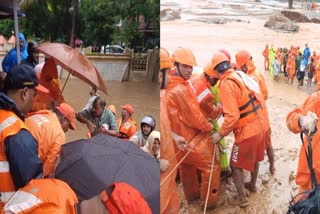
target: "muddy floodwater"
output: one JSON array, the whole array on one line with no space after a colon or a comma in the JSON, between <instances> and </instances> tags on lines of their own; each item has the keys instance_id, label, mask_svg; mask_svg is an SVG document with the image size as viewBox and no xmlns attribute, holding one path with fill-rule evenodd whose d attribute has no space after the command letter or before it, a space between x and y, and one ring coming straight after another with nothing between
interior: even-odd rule
<instances>
[{"instance_id":1,"label":"muddy floodwater","mask_svg":"<svg viewBox=\"0 0 320 214\"><path fill-rule=\"evenodd\" d=\"M207 213L285 213L292 195L297 194L298 188L295 182L295 178L301 142L299 135L295 135L286 128L286 117L289 112L302 104L306 97L316 89L315 85L310 88L303 87L301 90L297 88L296 78L293 85L288 85L282 75L276 83L263 69L263 59L262 52L266 44L272 44L276 47L289 47L293 45L303 48L307 42L311 50L320 51L319 35L320 31L320 24L299 23L300 31L296 34L276 32L264 27L264 24L270 15L279 14L280 9L286 6L283 2L273 1L244 1L240 0L234 1L208 1L192 0L183 2L166 0L161 2L161 9L171 9L176 11L180 14L181 18L171 21L161 22L161 46L172 52L177 47L187 47L193 50L198 64L203 66L208 62L214 52L222 48L228 50L232 56L232 61L235 61L234 56L237 51L245 49L250 52L257 67L263 74L266 80L269 92L267 103L272 132L272 143L274 148L276 172L273 176L269 173L269 165L267 155L261 164L257 183L257 193L251 193L249 197L250 206L244 209L230 205L229 201L237 193L231 178L221 183L221 197L223 202L219 208L207 211ZM182 203L181 213L202 213L198 200L189 204L184 200L181 184L178 184ZM235 18L239 21L228 21L224 24L210 24L203 20L203 17L210 18L215 17ZM233 144L233 136L226 136L229 155ZM246 181L250 180L249 173L246 173Z\"/></svg>"},{"instance_id":2,"label":"muddy floodwater","mask_svg":"<svg viewBox=\"0 0 320 214\"><path fill-rule=\"evenodd\" d=\"M155 118L158 124L160 111L159 104L159 84L145 80L145 76L143 72L133 72L133 78L129 82L111 81L105 81L108 92L108 96L99 91L98 94L105 97L107 101L107 105L114 104L117 110L116 119L121 118L121 107L119 106L129 103L134 107L133 117L139 128L141 119L145 114L151 115ZM89 93L90 86L78 79L69 79L63 93L65 100L71 104L76 111L80 111L87 103L90 96ZM68 130L67 135L67 140L68 142L86 137L87 129L86 125L76 121L77 131ZM61 85L64 84L65 79L61 79ZM159 126L155 128L159 131Z\"/></svg>"}]
</instances>

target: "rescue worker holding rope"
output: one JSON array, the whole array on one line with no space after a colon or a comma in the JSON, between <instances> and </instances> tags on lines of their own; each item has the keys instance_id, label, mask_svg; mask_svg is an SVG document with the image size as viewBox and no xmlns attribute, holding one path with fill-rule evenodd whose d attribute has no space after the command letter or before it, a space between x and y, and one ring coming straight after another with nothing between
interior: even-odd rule
<instances>
[{"instance_id":1,"label":"rescue worker holding rope","mask_svg":"<svg viewBox=\"0 0 320 214\"><path fill-rule=\"evenodd\" d=\"M225 54L217 52L213 56L211 61L212 71L220 80L219 86L221 103L223 108L224 121L219 132L213 135L213 141L216 143L233 131L235 138L235 142L232 149L230 163L233 179L238 193L238 197L232 204L242 207L247 207L249 203L246 196L245 189L243 169L245 169L251 172L251 185L255 187L259 169L259 162L264 159L264 144L265 132L261 132L264 127L264 122L261 102L262 96L258 93L260 92L258 83L252 80L248 82L251 79L245 81L246 77L251 78L244 74L236 73L231 67L229 60Z\"/></svg>"},{"instance_id":2,"label":"rescue worker holding rope","mask_svg":"<svg viewBox=\"0 0 320 214\"><path fill-rule=\"evenodd\" d=\"M176 48L172 55L175 67L175 73L171 78L166 92L168 112L172 131L184 137L188 143L188 147L193 148L187 152L186 150L180 153L177 157L177 162L184 158L182 163L179 167L179 171L186 199L190 202L200 197L200 205L204 208L209 184L210 186L208 201L208 208L212 208L218 206L218 198L220 182L220 169L219 162L215 160L212 170L210 167L212 163L214 151L214 147L210 133L213 129L213 126L207 120L202 113L195 94L192 88L189 80L192 74L193 66L196 66L196 61L192 51L186 48ZM201 173L202 182L200 187L198 180L197 171L198 169ZM212 174L212 178L210 184L209 183L210 174ZM185 158L186 153L190 153Z\"/></svg>"}]
</instances>

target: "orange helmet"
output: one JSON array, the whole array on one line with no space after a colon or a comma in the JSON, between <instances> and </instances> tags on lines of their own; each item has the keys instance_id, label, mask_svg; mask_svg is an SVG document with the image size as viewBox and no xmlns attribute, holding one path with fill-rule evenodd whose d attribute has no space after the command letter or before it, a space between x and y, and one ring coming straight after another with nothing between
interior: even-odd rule
<instances>
[{"instance_id":1,"label":"orange helmet","mask_svg":"<svg viewBox=\"0 0 320 214\"><path fill-rule=\"evenodd\" d=\"M121 105L121 108L126 110L131 114L133 114L134 110L133 106L129 104L125 104L127 105Z\"/></svg>"},{"instance_id":2,"label":"orange helmet","mask_svg":"<svg viewBox=\"0 0 320 214\"><path fill-rule=\"evenodd\" d=\"M227 55L221 52L218 52L214 54L211 60L212 68L215 70L217 66L218 65L223 62L230 62L227 56L225 56Z\"/></svg>"},{"instance_id":3,"label":"orange helmet","mask_svg":"<svg viewBox=\"0 0 320 214\"><path fill-rule=\"evenodd\" d=\"M177 47L172 54L173 61L176 62L190 66L196 66L197 64L194 56L191 50L187 48Z\"/></svg>"},{"instance_id":4,"label":"orange helmet","mask_svg":"<svg viewBox=\"0 0 320 214\"><path fill-rule=\"evenodd\" d=\"M224 49L220 49L219 52L224 53L227 57L229 60L230 61L231 61L231 57L229 52L228 51Z\"/></svg>"},{"instance_id":5,"label":"orange helmet","mask_svg":"<svg viewBox=\"0 0 320 214\"><path fill-rule=\"evenodd\" d=\"M204 73L205 73L209 76L213 78L218 78L217 74L214 70L211 62L210 62L206 64L204 68Z\"/></svg>"},{"instance_id":6,"label":"orange helmet","mask_svg":"<svg viewBox=\"0 0 320 214\"><path fill-rule=\"evenodd\" d=\"M251 57L251 54L250 56L249 52L242 50L244 51L239 51L235 56L238 67L240 68L244 65L247 64Z\"/></svg>"},{"instance_id":7,"label":"orange helmet","mask_svg":"<svg viewBox=\"0 0 320 214\"><path fill-rule=\"evenodd\" d=\"M174 67L173 62L172 64L172 60L169 53L166 49L162 48L160 48L160 69L166 68L170 68Z\"/></svg>"}]
</instances>

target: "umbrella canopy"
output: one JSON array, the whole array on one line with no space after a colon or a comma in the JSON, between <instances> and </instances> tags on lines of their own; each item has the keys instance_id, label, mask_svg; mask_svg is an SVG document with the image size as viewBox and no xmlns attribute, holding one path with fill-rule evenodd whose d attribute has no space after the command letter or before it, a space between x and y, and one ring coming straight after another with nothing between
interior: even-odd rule
<instances>
[{"instance_id":1,"label":"umbrella canopy","mask_svg":"<svg viewBox=\"0 0 320 214\"><path fill-rule=\"evenodd\" d=\"M151 209L153 213L159 213L160 205L160 172L159 165L156 159L150 155L144 152L132 142L126 141L106 135L101 134L89 139L83 139L63 145L59 163L57 167L55 177L64 181L75 191L80 201L86 200L98 194L112 183L117 182L125 182L137 189L144 197Z\"/></svg>"},{"instance_id":2,"label":"umbrella canopy","mask_svg":"<svg viewBox=\"0 0 320 214\"><path fill-rule=\"evenodd\" d=\"M79 51L67 45L60 43L43 43L36 47L37 50L42 53L48 57L52 57L56 63L61 66L73 75L87 83L92 86L95 86L107 95L107 90L104 81L99 72L96 68L90 61L87 57L83 56Z\"/></svg>"}]
</instances>

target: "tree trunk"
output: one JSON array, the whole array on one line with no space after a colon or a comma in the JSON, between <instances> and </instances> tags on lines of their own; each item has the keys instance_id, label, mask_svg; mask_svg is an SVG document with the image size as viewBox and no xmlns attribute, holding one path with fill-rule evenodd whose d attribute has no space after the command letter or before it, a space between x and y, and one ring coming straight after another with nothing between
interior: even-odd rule
<instances>
[{"instance_id":1,"label":"tree trunk","mask_svg":"<svg viewBox=\"0 0 320 214\"><path fill-rule=\"evenodd\" d=\"M73 0L73 6L72 23L71 32L69 45L72 47L75 47L74 43L76 35L75 36L76 32L76 26L77 28L76 23L78 22L76 22L78 15L78 0Z\"/></svg>"},{"instance_id":2,"label":"tree trunk","mask_svg":"<svg viewBox=\"0 0 320 214\"><path fill-rule=\"evenodd\" d=\"M293 0L288 0L288 5L289 9L293 9Z\"/></svg>"}]
</instances>

